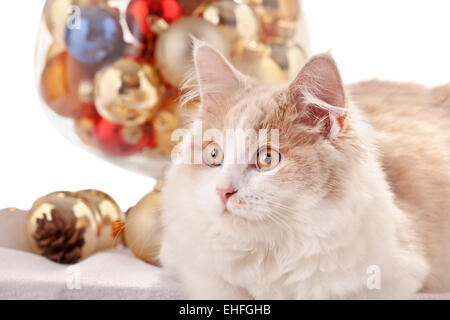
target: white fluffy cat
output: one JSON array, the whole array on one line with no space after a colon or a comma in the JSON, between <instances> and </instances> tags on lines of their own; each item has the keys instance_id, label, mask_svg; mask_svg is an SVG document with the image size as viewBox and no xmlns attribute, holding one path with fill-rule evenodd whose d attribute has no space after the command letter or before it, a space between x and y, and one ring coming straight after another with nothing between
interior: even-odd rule
<instances>
[{"instance_id":1,"label":"white fluffy cat","mask_svg":"<svg viewBox=\"0 0 450 320\"><path fill-rule=\"evenodd\" d=\"M343 85L336 65L329 55L314 56L290 84L281 86L262 85L241 74L215 50L204 43L196 42L194 50L195 75L198 86L190 98L198 94L202 107L197 119L201 121L203 131L213 128L223 132L227 129L279 129L279 145L260 146L254 150L254 162L247 165L226 162L231 147L213 139L194 143L192 150L203 152L203 164L174 164L168 173L163 191L163 237L160 257L164 267L174 272L185 285L192 299L345 299L406 298L428 285L432 287L441 265L434 267L429 248L442 245L427 243L418 225L426 222L414 220L420 216L404 210L416 211L406 196L402 198L394 194L378 151L378 136L365 119L369 115L353 101ZM441 218L438 224L448 226L448 215L434 215ZM441 171L449 185L443 185L444 193L450 190L449 174ZM442 169L449 168L447 162L435 163ZM409 141L403 141L406 145L414 140L414 132ZM443 139L447 152L448 157L448 140ZM413 151L405 147L406 154ZM190 128L196 130L197 123Z\"/></svg>"}]
</instances>

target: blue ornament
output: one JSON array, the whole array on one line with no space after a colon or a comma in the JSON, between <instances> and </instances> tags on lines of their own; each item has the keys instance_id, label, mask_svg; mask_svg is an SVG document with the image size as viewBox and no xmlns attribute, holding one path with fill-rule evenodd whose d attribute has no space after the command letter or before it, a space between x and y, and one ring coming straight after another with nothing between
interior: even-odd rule
<instances>
[{"instance_id":1,"label":"blue ornament","mask_svg":"<svg viewBox=\"0 0 450 320\"><path fill-rule=\"evenodd\" d=\"M66 25L65 37L65 41L67 49L71 56L83 63L91 65L99 65L103 66L111 63L115 60L123 56L125 45L123 38L123 33L119 21L112 14L101 8L95 7L85 7L80 9L79 15L73 18L74 23Z\"/></svg>"}]
</instances>

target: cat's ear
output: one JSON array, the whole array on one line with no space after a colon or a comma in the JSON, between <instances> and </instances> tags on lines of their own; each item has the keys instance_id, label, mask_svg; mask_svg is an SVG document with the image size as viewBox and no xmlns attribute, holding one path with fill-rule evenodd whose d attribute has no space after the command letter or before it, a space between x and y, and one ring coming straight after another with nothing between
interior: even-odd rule
<instances>
[{"instance_id":1,"label":"cat's ear","mask_svg":"<svg viewBox=\"0 0 450 320\"><path fill-rule=\"evenodd\" d=\"M344 128L346 113L346 99L341 77L334 59L328 54L322 54L313 57L302 69L294 80L289 84L288 91L290 101L297 109L299 119L302 123L314 126L321 125L323 133L329 137L334 137Z\"/></svg>"},{"instance_id":2,"label":"cat's ear","mask_svg":"<svg viewBox=\"0 0 450 320\"><path fill-rule=\"evenodd\" d=\"M198 40L194 40L194 54L193 52L196 79L199 87L199 93L203 108L209 111L216 107L223 105L223 102L239 88L240 84L240 80L243 75L233 67L221 53L209 45Z\"/></svg>"}]
</instances>

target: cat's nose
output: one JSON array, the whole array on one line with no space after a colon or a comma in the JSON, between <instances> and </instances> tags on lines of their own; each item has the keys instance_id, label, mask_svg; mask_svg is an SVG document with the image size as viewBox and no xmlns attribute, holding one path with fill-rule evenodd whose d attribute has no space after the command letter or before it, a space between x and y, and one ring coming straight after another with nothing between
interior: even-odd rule
<instances>
[{"instance_id":1,"label":"cat's nose","mask_svg":"<svg viewBox=\"0 0 450 320\"><path fill-rule=\"evenodd\" d=\"M226 205L227 202L230 197L237 192L237 191L231 188L216 188L216 190L220 198L224 205Z\"/></svg>"}]
</instances>

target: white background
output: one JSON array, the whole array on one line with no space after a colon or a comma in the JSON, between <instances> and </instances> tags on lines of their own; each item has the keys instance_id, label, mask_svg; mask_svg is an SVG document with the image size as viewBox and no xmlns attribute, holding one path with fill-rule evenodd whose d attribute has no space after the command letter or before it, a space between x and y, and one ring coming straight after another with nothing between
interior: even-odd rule
<instances>
[{"instance_id":1,"label":"white background","mask_svg":"<svg viewBox=\"0 0 450 320\"><path fill-rule=\"evenodd\" d=\"M83 151L69 142L56 131L41 107L34 82L33 61L35 38L44 0L9 1L3 1L0 13L0 39L1 43L0 76L0 208L12 206L28 209L36 198L50 192L60 190L76 190L86 188L96 188L110 193L125 210L153 187L154 180L118 168ZM450 1L444 0L413 1L401 0L304 0L304 7L307 15L313 53L331 50L339 65L345 82L351 82L375 77L386 79L413 81L433 85L450 81Z\"/></svg>"}]
</instances>

